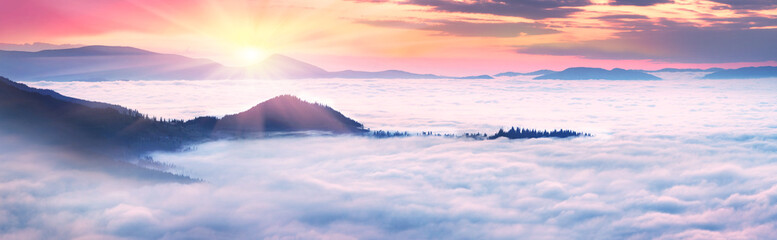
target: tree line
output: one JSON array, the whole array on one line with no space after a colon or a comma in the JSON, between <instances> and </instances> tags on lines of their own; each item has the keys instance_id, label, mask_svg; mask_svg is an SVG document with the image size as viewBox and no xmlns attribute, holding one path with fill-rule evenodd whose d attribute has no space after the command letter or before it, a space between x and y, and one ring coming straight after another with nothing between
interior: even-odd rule
<instances>
[{"instance_id":1,"label":"tree line","mask_svg":"<svg viewBox=\"0 0 777 240\"><path fill-rule=\"evenodd\" d=\"M467 133L460 135L445 133L437 133L430 131L424 131L420 133L412 134L408 132L376 130L378 131L369 131L368 136L379 138L410 137L408 136L429 136L455 138L467 138L479 140L491 140L503 137L510 139L550 138L588 137L593 136L589 133L585 133L562 129L554 130L550 131L533 129L512 127L512 128L506 131L504 129L500 129L497 133L490 135L486 133Z\"/></svg>"}]
</instances>

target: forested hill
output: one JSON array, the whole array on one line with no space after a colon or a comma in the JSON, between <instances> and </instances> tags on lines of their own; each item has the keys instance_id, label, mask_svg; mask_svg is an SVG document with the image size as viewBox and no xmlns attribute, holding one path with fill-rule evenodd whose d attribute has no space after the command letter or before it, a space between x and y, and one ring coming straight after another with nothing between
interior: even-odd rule
<instances>
[{"instance_id":1,"label":"forested hill","mask_svg":"<svg viewBox=\"0 0 777 240\"><path fill-rule=\"evenodd\" d=\"M306 102L292 96L280 96L262 103L247 111L220 119L213 117L199 117L188 121L176 120L162 120L146 116L136 111L114 105L87 101L63 96L53 91L30 88L25 85L0 77L0 126L5 132L47 144L65 147L84 152L97 152L114 155L131 156L157 150L176 150L187 144L207 140L216 136L242 135L246 133L272 132L319 131L338 133L359 133L364 131L361 124L326 106Z\"/></svg>"}]
</instances>

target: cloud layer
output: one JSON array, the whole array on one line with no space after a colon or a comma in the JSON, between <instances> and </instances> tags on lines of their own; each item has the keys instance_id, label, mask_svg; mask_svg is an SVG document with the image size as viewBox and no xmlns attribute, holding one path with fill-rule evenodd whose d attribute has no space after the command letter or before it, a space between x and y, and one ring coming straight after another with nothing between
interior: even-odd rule
<instances>
[{"instance_id":1,"label":"cloud layer","mask_svg":"<svg viewBox=\"0 0 777 240\"><path fill-rule=\"evenodd\" d=\"M415 80L225 81L170 82L36 83L78 96L125 104L163 116L181 116L230 112L280 93L295 93L307 99L324 102L371 127L390 130L491 131L500 124L545 128L562 127L595 132L593 138L475 141L439 138L374 139L355 137L280 138L206 143L186 152L153 154L155 160L176 165L171 171L206 180L202 183L185 185L172 183L156 184L68 167L57 160L76 156L25 148L17 139L0 139L0 226L0 239L100 238L159 239L581 239L774 239L777 190L777 125L768 120L777 118L774 96L777 84L769 80L700 81L675 73L662 75L663 81L536 81L525 78L503 78L486 81L456 80Z\"/></svg>"},{"instance_id":2,"label":"cloud layer","mask_svg":"<svg viewBox=\"0 0 777 240\"><path fill-rule=\"evenodd\" d=\"M282 94L292 94L308 101L324 103L373 129L393 130L462 132L467 131L495 131L499 128L515 125L532 128L568 128L590 131L594 133L633 132L652 134L667 134L693 132L721 132L758 130L766 130L775 125L761 119L777 118L772 89L777 89L777 82L758 80L699 81L694 78L704 74L657 73L664 81L535 81L528 77L513 77L482 81L450 79L355 79L245 80L181 81L51 82L29 82L30 86L53 89L65 95L123 105L157 117L187 119L205 115L221 116L243 111L263 101Z\"/></svg>"},{"instance_id":3,"label":"cloud layer","mask_svg":"<svg viewBox=\"0 0 777 240\"><path fill-rule=\"evenodd\" d=\"M775 135L719 135L691 137L660 137L622 136L606 139L503 141L474 142L448 139L418 138L377 140L351 137L286 138L203 144L193 151L179 154L157 154L155 159L178 165L178 171L207 179L204 183L187 185L173 184L144 185L99 174L41 164L36 160L47 155L4 155L1 195L2 239L94 238L117 237L136 239L254 239L259 238L282 239L399 239L513 239L520 236L536 239L661 239L690 238L721 239L768 239L775 238L773 218L777 215L775 179Z\"/></svg>"}]
</instances>

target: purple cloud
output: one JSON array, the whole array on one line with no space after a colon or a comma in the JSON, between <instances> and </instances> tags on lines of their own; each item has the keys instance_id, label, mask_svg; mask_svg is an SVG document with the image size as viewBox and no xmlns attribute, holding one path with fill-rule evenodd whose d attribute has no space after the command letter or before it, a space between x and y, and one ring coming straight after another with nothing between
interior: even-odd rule
<instances>
[{"instance_id":1,"label":"purple cloud","mask_svg":"<svg viewBox=\"0 0 777 240\"><path fill-rule=\"evenodd\" d=\"M479 23L452 21L436 21L428 23L418 23L399 21L366 21L358 21L364 24L376 26L395 28L415 29L440 32L447 35L466 36L495 37L515 37L525 35L536 35L558 33L559 31L548 28L545 24L531 23Z\"/></svg>"},{"instance_id":2,"label":"purple cloud","mask_svg":"<svg viewBox=\"0 0 777 240\"><path fill-rule=\"evenodd\" d=\"M658 4L669 3L674 3L674 0L614 0L614 2L611 2L610 5L624 5L643 6L649 6Z\"/></svg>"},{"instance_id":3,"label":"purple cloud","mask_svg":"<svg viewBox=\"0 0 777 240\"><path fill-rule=\"evenodd\" d=\"M683 28L655 31L641 31L623 32L616 34L616 38L601 40L588 41L579 43L544 44L521 47L516 51L522 53L567 56L580 56L591 59L648 59L662 61L690 63L719 63L773 61L777 60L777 48L774 48L774 39L777 39L777 29L727 30L721 29Z\"/></svg>"},{"instance_id":4,"label":"purple cloud","mask_svg":"<svg viewBox=\"0 0 777 240\"><path fill-rule=\"evenodd\" d=\"M473 2L463 1L439 0L409 0L401 3L424 6L429 6L436 11L452 12L477 13L522 17L530 19L561 18L583 10L572 8L564 8L567 7L576 7L589 5L592 3L588 0L509 0L477 1ZM366 2L387 2L378 0L355 0Z\"/></svg>"}]
</instances>

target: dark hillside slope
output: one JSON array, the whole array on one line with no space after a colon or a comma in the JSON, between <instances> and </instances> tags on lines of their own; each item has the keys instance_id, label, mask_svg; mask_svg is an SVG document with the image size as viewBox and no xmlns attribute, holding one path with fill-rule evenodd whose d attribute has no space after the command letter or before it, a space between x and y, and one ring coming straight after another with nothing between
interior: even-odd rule
<instances>
[{"instance_id":1,"label":"dark hillside slope","mask_svg":"<svg viewBox=\"0 0 777 240\"><path fill-rule=\"evenodd\" d=\"M98 152L123 155L131 155L132 153L159 150L170 150L177 149L184 142L203 138L208 134L199 127L181 122L163 122L147 118L133 111L127 112L121 112L111 107L91 107L77 103L79 101L65 101L33 91L26 91L22 90L25 86L17 84L9 84L10 80L0 77L0 124L6 131L28 137L32 137L41 142L87 152Z\"/></svg>"}]
</instances>

